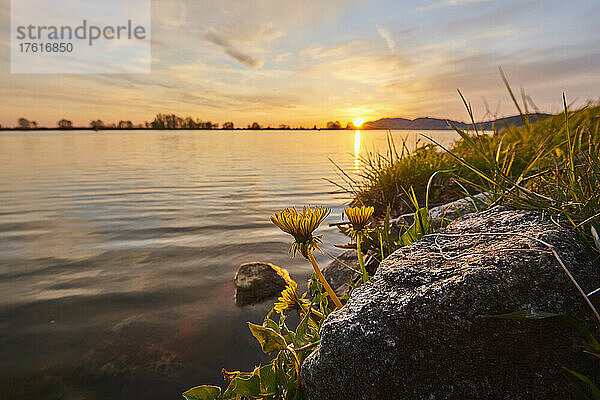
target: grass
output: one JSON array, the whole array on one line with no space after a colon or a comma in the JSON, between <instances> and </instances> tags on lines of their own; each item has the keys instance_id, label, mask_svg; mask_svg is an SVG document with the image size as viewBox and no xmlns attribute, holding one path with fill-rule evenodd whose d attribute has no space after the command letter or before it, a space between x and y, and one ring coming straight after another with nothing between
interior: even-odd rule
<instances>
[{"instance_id":1,"label":"grass","mask_svg":"<svg viewBox=\"0 0 600 400\"><path fill-rule=\"evenodd\" d=\"M437 172L428 194L431 205L444 203L466 195L465 190L469 193L490 192L494 204L501 203L527 209L540 210L553 214L557 221L567 222L579 230L590 245L593 241L592 228L599 232L598 224L600 213L600 114L600 106L592 104L575 111L569 111L565 100L565 112L532 123L528 122L526 111L522 116L525 124L519 127L509 126L499 127L491 134L478 131L475 124L469 133L455 128L462 138L452 146L446 149L436 143L419 146L412 154L402 142L400 152L390 137L386 153L369 153L362 158L364 168L358 177L353 177L340 170L342 182L336 184L351 196L353 204L361 204L375 207L375 217L383 217L389 205L393 217L407 212L413 208L408 197L408 188L412 187L420 201L425 200L429 178ZM465 101L470 117L474 120L470 105Z\"/></svg>"},{"instance_id":2,"label":"grass","mask_svg":"<svg viewBox=\"0 0 600 400\"><path fill-rule=\"evenodd\" d=\"M399 152L391 135L388 135L388 147L385 153L368 152L359 158L363 167L357 178L346 173L337 165L342 183L332 182L352 197L352 205L360 205L373 206L375 210L374 217L379 218L384 216L388 207L390 207L392 217L402 214L410 210L409 200L405 188L412 186L417 193L425 193L428 181L431 175L437 171L451 169L456 165L451 158L439 151L435 145L431 144L419 146L413 152L409 152L404 138ZM437 180L431 190L433 200L439 202L450 201L459 197L459 186L451 187L451 182L447 176Z\"/></svg>"}]
</instances>

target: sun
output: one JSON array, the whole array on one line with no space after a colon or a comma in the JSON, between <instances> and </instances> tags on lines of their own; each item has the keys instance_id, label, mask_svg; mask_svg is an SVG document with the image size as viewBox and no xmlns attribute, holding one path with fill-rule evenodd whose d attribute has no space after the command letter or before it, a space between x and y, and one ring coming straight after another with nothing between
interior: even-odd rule
<instances>
[{"instance_id":1,"label":"sun","mask_svg":"<svg viewBox=\"0 0 600 400\"><path fill-rule=\"evenodd\" d=\"M364 119L360 118L355 118L357 119L354 119L353 123L355 127L359 127L365 122Z\"/></svg>"}]
</instances>

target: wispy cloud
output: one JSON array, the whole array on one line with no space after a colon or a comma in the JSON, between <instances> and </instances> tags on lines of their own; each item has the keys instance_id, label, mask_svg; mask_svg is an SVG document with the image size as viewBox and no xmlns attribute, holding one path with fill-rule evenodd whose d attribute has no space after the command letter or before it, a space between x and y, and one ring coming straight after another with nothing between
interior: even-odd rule
<instances>
[{"instance_id":1,"label":"wispy cloud","mask_svg":"<svg viewBox=\"0 0 600 400\"><path fill-rule=\"evenodd\" d=\"M513 36L519 33L518 32L518 31L514 29L492 29L480 33L476 35L476 38L481 39L496 38Z\"/></svg>"},{"instance_id":2,"label":"wispy cloud","mask_svg":"<svg viewBox=\"0 0 600 400\"><path fill-rule=\"evenodd\" d=\"M451 6L462 6L471 5L479 3L484 3L493 1L497 0L438 0L426 6L416 9L419 11L423 11Z\"/></svg>"},{"instance_id":3,"label":"wispy cloud","mask_svg":"<svg viewBox=\"0 0 600 400\"><path fill-rule=\"evenodd\" d=\"M222 37L217 33L213 31L208 31L205 36L206 40L224 49L225 53L247 67L252 68L259 68L263 65L263 61L259 59L244 53L232 46L230 42L226 38Z\"/></svg>"},{"instance_id":4,"label":"wispy cloud","mask_svg":"<svg viewBox=\"0 0 600 400\"><path fill-rule=\"evenodd\" d=\"M393 54L396 50L395 46L395 41L392 35L389 31L382 27L378 25L377 24L376 28L379 34L385 41L388 47Z\"/></svg>"}]
</instances>

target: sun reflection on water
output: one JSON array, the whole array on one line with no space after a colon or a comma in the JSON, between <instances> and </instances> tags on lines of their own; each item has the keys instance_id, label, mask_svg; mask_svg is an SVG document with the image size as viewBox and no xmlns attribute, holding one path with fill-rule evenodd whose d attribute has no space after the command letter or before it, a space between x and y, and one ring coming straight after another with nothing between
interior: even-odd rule
<instances>
[{"instance_id":1,"label":"sun reflection on water","mask_svg":"<svg viewBox=\"0 0 600 400\"><path fill-rule=\"evenodd\" d=\"M360 150L361 134L360 130L356 130L355 132L354 145L354 166L356 171L358 171L360 166Z\"/></svg>"}]
</instances>

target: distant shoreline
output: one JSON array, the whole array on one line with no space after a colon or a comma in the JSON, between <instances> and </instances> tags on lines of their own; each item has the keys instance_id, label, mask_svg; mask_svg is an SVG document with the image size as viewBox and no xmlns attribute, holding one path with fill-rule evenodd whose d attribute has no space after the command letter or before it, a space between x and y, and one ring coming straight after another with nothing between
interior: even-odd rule
<instances>
[{"instance_id":1,"label":"distant shoreline","mask_svg":"<svg viewBox=\"0 0 600 400\"><path fill-rule=\"evenodd\" d=\"M151 126L137 127L120 127L114 126L92 127L41 127L30 128L14 127L0 127L0 131L69 131L73 130L94 131L138 131L161 131L165 130L198 131L267 131L271 130L280 131L352 131L359 130L363 131L374 130L448 130L452 131L456 128L464 130L469 130L473 127L471 123L435 118L426 117L411 120L403 118L382 118L375 121L367 121L359 127L341 126L337 120L334 128L321 128L287 127L283 128L271 127L262 127L254 122L256 128L246 127L228 129L224 128L192 127L182 128L156 128ZM490 121L476 122L477 129L484 130L491 130L513 126L517 127L525 124L525 120L532 122L551 116L550 114L534 113L535 114L519 115L495 119ZM157 126L164 126L168 124L161 123Z\"/></svg>"},{"instance_id":2,"label":"distant shoreline","mask_svg":"<svg viewBox=\"0 0 600 400\"><path fill-rule=\"evenodd\" d=\"M64 128L44 128L40 127L36 128L5 128L1 127L0 131L15 131L19 132L52 131L62 132L77 131L217 131L300 131L362 131L403 130L407 131L422 130L454 130L453 128L449 127L445 129L432 129L394 128L360 128L346 129L308 128L291 128L287 129L271 128L252 129L244 128L225 129L219 128L208 129L194 128L179 128L167 129L145 128L126 128L108 127L104 128L76 127L66 129Z\"/></svg>"}]
</instances>

